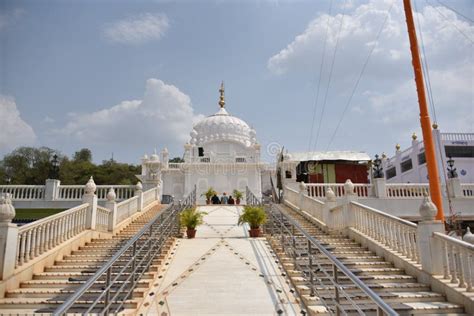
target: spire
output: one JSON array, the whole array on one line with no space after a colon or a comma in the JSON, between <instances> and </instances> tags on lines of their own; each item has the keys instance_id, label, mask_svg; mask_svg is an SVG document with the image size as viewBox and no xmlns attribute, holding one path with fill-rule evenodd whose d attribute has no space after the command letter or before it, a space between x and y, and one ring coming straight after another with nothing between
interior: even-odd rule
<instances>
[{"instance_id":1,"label":"spire","mask_svg":"<svg viewBox=\"0 0 474 316\"><path fill-rule=\"evenodd\" d=\"M224 83L222 80L221 86L219 90L220 94L220 97L219 104L221 108L224 108L225 104L224 87Z\"/></svg>"}]
</instances>

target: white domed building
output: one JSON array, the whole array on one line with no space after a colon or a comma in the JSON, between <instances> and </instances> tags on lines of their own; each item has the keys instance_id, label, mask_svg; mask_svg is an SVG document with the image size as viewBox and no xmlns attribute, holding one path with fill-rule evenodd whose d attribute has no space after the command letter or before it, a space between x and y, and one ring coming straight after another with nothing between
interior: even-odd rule
<instances>
[{"instance_id":1,"label":"white domed building","mask_svg":"<svg viewBox=\"0 0 474 316\"><path fill-rule=\"evenodd\" d=\"M205 118L192 127L189 142L184 145L184 163L169 163L169 156L166 147L161 154L161 160L155 153L149 157L145 155L142 160L142 174L138 176L146 188L157 185L161 186L163 196L172 196L176 199L180 199L188 194L196 184L198 196L211 187L221 195L224 191L229 195L236 189L244 193L247 185L256 196L261 196L262 188L262 175L267 169L267 164L260 161L260 145L256 138L256 131L249 126L246 122L230 114L225 107L224 88L221 84L220 92L219 109L216 113ZM204 197L200 197L200 203L204 202Z\"/></svg>"}]
</instances>

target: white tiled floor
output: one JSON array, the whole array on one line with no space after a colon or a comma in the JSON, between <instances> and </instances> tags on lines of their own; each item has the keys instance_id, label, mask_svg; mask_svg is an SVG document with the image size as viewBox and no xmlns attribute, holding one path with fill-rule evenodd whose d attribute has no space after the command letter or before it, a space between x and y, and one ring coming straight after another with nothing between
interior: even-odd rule
<instances>
[{"instance_id":1,"label":"white tiled floor","mask_svg":"<svg viewBox=\"0 0 474 316\"><path fill-rule=\"evenodd\" d=\"M203 206L199 210L208 212L204 219L205 224L198 227L198 231L195 239L184 239L180 240L174 256L165 274L155 282L156 288L151 291L155 294L147 299L149 304L139 310L138 314L158 315L162 316L169 315L177 316L188 315L276 315L278 310L282 310L284 315L294 315L299 314L300 310L296 304L292 304L294 298L291 294L285 278L281 276L282 270L279 270L269 246L264 238L254 239L248 238L248 226L237 226L237 219L242 207L236 206Z\"/></svg>"}]
</instances>

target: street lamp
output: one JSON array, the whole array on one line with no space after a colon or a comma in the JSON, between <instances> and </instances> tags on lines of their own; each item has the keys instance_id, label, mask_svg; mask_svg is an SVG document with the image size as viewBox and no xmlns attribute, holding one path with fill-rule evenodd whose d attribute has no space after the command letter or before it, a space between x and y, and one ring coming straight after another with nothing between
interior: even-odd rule
<instances>
[{"instance_id":1,"label":"street lamp","mask_svg":"<svg viewBox=\"0 0 474 316\"><path fill-rule=\"evenodd\" d=\"M52 159L51 162L49 176L50 179L58 179L59 177L59 162L58 155L56 154L54 154Z\"/></svg>"},{"instance_id":2,"label":"street lamp","mask_svg":"<svg viewBox=\"0 0 474 316\"><path fill-rule=\"evenodd\" d=\"M373 160L373 174L374 178L382 178L384 177L383 172L382 164L381 160L377 154L375 156L375 160Z\"/></svg>"},{"instance_id":3,"label":"street lamp","mask_svg":"<svg viewBox=\"0 0 474 316\"><path fill-rule=\"evenodd\" d=\"M447 162L448 166L447 168L448 174L448 178L457 178L458 176L456 170L458 169L454 168L454 161L451 156L449 156Z\"/></svg>"}]
</instances>

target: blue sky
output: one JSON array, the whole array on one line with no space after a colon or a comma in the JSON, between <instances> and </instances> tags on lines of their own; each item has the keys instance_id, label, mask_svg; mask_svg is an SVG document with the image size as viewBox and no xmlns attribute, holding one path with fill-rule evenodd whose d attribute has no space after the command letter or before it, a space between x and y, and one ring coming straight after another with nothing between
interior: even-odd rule
<instances>
[{"instance_id":1,"label":"blue sky","mask_svg":"<svg viewBox=\"0 0 474 316\"><path fill-rule=\"evenodd\" d=\"M392 155L396 142L408 147L412 132L419 134L418 111L401 1L384 0L354 1L106 1L0 1L0 156L21 145L49 146L69 155L84 146L92 149L96 162L110 158L112 151L116 160L137 163L142 154L168 147L172 156L181 156L184 143L189 137L193 122L217 111L218 90L221 79L225 81L227 110L253 126L262 145L264 158L271 160L270 148L276 143L292 151L319 150L362 150L372 154L384 152ZM416 1L417 17L425 46L437 119L442 131L473 132L473 76L474 4L469 1L446 1ZM364 62L372 50L371 56L352 100L348 101ZM444 7L443 2L462 13L463 17ZM319 95L315 111L317 84L321 76ZM325 63L320 73L324 46ZM332 75L329 69L335 55Z\"/></svg>"}]
</instances>

